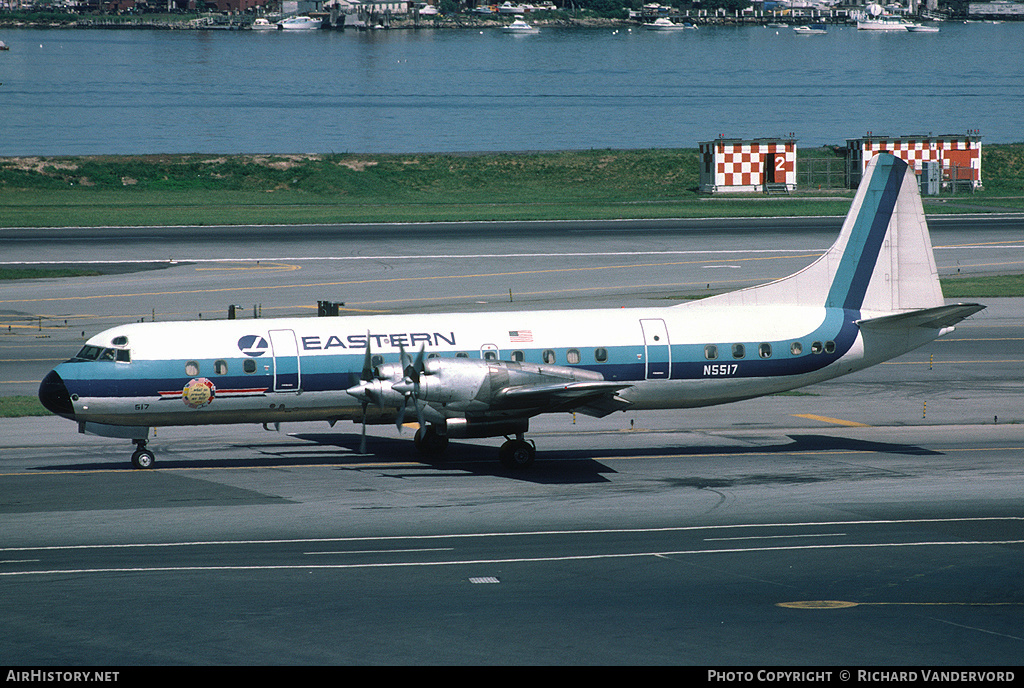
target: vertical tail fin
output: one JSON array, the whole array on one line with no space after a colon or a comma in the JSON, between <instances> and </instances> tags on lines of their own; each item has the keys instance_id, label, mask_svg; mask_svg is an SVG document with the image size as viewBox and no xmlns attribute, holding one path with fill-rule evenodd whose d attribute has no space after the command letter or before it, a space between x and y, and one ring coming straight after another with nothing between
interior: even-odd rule
<instances>
[{"instance_id":1,"label":"vertical tail fin","mask_svg":"<svg viewBox=\"0 0 1024 688\"><path fill-rule=\"evenodd\" d=\"M944 303L927 226L914 172L906 162L883 152L870 161L837 240L823 256L803 270L783 279L704 300L719 305L813 305L843 308L877 314L894 313L940 306Z\"/></svg>"}]
</instances>

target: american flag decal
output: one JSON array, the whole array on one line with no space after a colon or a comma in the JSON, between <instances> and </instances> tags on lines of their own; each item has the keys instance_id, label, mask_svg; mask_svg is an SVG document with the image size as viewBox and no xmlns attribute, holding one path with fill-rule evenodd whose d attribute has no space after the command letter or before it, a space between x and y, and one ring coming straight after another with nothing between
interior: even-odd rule
<instances>
[{"instance_id":1,"label":"american flag decal","mask_svg":"<svg viewBox=\"0 0 1024 688\"><path fill-rule=\"evenodd\" d=\"M509 338L511 342L532 342L533 340L532 330L515 330L513 331L509 331Z\"/></svg>"}]
</instances>

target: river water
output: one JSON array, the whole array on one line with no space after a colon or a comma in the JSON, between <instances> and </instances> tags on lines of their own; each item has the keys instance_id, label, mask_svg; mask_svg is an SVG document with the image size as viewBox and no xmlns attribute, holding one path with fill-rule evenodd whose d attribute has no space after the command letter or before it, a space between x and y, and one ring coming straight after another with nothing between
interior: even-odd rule
<instances>
[{"instance_id":1,"label":"river water","mask_svg":"<svg viewBox=\"0 0 1024 688\"><path fill-rule=\"evenodd\" d=\"M1024 23L968 24L945 22L938 33L880 33L833 25L825 36L799 36L791 30L760 27L702 27L696 31L664 33L622 28L546 28L538 35L510 36L497 29L439 29L288 33L73 29L4 29L0 36L12 49L0 55L0 156L166 153L275 153L511 151L604 148L690 147L716 137L751 138L795 135L801 147L835 144L866 134L959 133L977 129L989 144L1024 141Z\"/></svg>"}]
</instances>

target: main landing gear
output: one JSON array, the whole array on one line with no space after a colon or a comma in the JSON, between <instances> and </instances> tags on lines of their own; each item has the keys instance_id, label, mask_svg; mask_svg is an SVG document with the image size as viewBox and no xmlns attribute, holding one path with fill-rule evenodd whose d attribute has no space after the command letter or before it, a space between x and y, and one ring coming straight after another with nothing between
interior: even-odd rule
<instances>
[{"instance_id":1,"label":"main landing gear","mask_svg":"<svg viewBox=\"0 0 1024 688\"><path fill-rule=\"evenodd\" d=\"M155 454L146 448L147 442L144 438L140 440L135 440L136 446L136 450L131 457L131 462L134 468L141 469L148 469L154 466L155 460Z\"/></svg>"},{"instance_id":2,"label":"main landing gear","mask_svg":"<svg viewBox=\"0 0 1024 688\"><path fill-rule=\"evenodd\" d=\"M499 458L501 462L505 467L513 469L520 469L528 467L534 462L536 455L536 447L532 442L524 439L522 434L518 434L515 439L508 439L502 445L499 451Z\"/></svg>"},{"instance_id":3,"label":"main landing gear","mask_svg":"<svg viewBox=\"0 0 1024 688\"><path fill-rule=\"evenodd\" d=\"M515 440L506 436L506 440L499 449L499 459L504 466L511 469L522 469L532 465L536 457L536 448L533 442L525 440L522 433L517 433ZM440 434L433 425L427 425L418 429L414 437L415 446L420 453L429 457L436 457L443 453L449 444L449 436Z\"/></svg>"},{"instance_id":4,"label":"main landing gear","mask_svg":"<svg viewBox=\"0 0 1024 688\"><path fill-rule=\"evenodd\" d=\"M414 438L414 443L417 450L422 454L426 456L437 456L444 452L447 447L450 439L445 435L440 434L434 426L428 424L417 429Z\"/></svg>"}]
</instances>

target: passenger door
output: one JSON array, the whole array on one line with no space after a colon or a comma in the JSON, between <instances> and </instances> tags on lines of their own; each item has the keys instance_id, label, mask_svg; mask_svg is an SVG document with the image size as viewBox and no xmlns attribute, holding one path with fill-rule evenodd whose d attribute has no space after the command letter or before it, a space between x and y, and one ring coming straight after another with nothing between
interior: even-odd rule
<instances>
[{"instance_id":1,"label":"passenger door","mask_svg":"<svg viewBox=\"0 0 1024 688\"><path fill-rule=\"evenodd\" d=\"M645 349L646 373L646 379L669 379L671 370L671 353L669 337L664 320L660 319L641 319L640 323L643 333Z\"/></svg>"},{"instance_id":2,"label":"passenger door","mask_svg":"<svg viewBox=\"0 0 1024 688\"><path fill-rule=\"evenodd\" d=\"M274 362L274 391L281 392L297 392L301 390L301 374L299 353L294 331L290 330L271 330L269 334Z\"/></svg>"}]
</instances>

